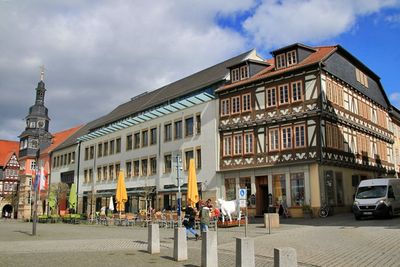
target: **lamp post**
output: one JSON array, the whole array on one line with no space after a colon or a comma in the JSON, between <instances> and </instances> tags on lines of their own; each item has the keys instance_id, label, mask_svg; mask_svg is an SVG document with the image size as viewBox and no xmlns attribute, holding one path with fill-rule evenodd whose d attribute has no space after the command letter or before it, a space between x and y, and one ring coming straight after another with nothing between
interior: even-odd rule
<instances>
[{"instance_id":1,"label":"lamp post","mask_svg":"<svg viewBox=\"0 0 400 267\"><path fill-rule=\"evenodd\" d=\"M36 236L37 220L38 219L37 214L37 212L38 190L39 185L35 185L39 182L35 180L38 179L39 179L38 172L39 174L39 166L40 150L40 146L38 146L38 149L36 153L36 169L34 187L34 196L33 215L32 236Z\"/></svg>"},{"instance_id":2,"label":"lamp post","mask_svg":"<svg viewBox=\"0 0 400 267\"><path fill-rule=\"evenodd\" d=\"M40 179L39 178L38 174L40 169L39 167L40 163L39 164L40 154L40 149L43 141L46 141L47 144L51 140L51 136L50 134L49 136L47 132L44 132L39 129L37 129L35 137L37 140L37 144L36 159L35 157L36 163L35 185L36 184L40 181L36 181L36 179ZM37 186L34 186L34 196L33 215L32 236L36 236L36 228L38 219L37 212L37 207L38 195L40 194L39 185L38 183Z\"/></svg>"},{"instance_id":3,"label":"lamp post","mask_svg":"<svg viewBox=\"0 0 400 267\"><path fill-rule=\"evenodd\" d=\"M178 211L178 219L179 217L178 223L178 227L181 227L181 220L182 222L181 213L181 207L182 202L181 189L180 180L181 180L180 176L180 172L182 168L182 164L181 159L179 155L177 155L176 158L177 177L178 191L178 197L177 201Z\"/></svg>"}]
</instances>

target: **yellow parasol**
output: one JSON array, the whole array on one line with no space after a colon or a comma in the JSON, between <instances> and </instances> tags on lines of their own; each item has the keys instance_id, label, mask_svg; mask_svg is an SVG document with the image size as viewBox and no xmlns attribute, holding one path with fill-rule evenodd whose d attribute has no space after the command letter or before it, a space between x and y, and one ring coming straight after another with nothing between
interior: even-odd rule
<instances>
[{"instance_id":1,"label":"yellow parasol","mask_svg":"<svg viewBox=\"0 0 400 267\"><path fill-rule=\"evenodd\" d=\"M197 202L199 201L199 197L197 183L196 171L195 168L194 159L190 159L188 173L188 186L187 197L188 205L192 207L194 207Z\"/></svg>"},{"instance_id":2,"label":"yellow parasol","mask_svg":"<svg viewBox=\"0 0 400 267\"><path fill-rule=\"evenodd\" d=\"M124 172L121 170L119 173L117 185L116 194L116 201L117 203L116 210L120 212L121 215L121 211L125 211L125 202L127 202L128 196L127 198L127 193L124 178Z\"/></svg>"}]
</instances>

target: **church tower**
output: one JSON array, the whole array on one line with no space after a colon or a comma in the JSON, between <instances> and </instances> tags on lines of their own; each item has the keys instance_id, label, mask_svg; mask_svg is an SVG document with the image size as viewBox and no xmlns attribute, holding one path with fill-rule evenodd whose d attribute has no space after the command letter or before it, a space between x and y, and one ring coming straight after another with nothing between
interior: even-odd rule
<instances>
[{"instance_id":1,"label":"church tower","mask_svg":"<svg viewBox=\"0 0 400 267\"><path fill-rule=\"evenodd\" d=\"M32 211L31 207L31 203L33 203L33 197L31 193L33 178L35 175L37 166L44 166L44 161L40 157L39 153L51 145L52 140L52 136L49 132L49 123L50 119L48 115L48 110L45 106L45 92L46 92L44 80L44 69L42 66L41 77L36 89L36 97L34 105L29 108L29 114L25 117L26 123L25 130L20 134L19 155L20 170L19 175L20 183L18 193L18 219L29 219Z\"/></svg>"},{"instance_id":2,"label":"church tower","mask_svg":"<svg viewBox=\"0 0 400 267\"><path fill-rule=\"evenodd\" d=\"M35 104L29 108L29 114L25 117L26 123L25 129L19 137L20 139L20 143L19 158L30 157L36 157L36 154L39 148L44 149L51 144L51 135L48 130L49 130L49 123L50 119L48 115L48 109L44 106L45 92L46 92L44 80L44 72L43 67L41 73L41 78L36 89L36 97Z\"/></svg>"}]
</instances>

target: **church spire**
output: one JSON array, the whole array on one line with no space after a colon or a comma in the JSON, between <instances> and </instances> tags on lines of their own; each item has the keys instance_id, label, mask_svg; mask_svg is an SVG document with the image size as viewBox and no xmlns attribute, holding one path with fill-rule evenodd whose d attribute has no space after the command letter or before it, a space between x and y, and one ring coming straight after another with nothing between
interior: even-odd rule
<instances>
[{"instance_id":1,"label":"church spire","mask_svg":"<svg viewBox=\"0 0 400 267\"><path fill-rule=\"evenodd\" d=\"M45 90L44 75L44 71L45 69L43 64L42 66L40 66L41 71L40 76L40 81L36 89L36 96L35 105L44 106L44 100L45 94L46 88Z\"/></svg>"}]
</instances>

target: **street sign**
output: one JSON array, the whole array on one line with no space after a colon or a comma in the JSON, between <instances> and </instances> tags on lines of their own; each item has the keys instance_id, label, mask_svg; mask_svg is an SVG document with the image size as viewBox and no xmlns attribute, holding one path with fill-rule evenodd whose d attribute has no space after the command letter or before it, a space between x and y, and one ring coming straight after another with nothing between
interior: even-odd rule
<instances>
[{"instance_id":1,"label":"street sign","mask_svg":"<svg viewBox=\"0 0 400 267\"><path fill-rule=\"evenodd\" d=\"M239 188L239 199L242 200L247 200L247 189L245 189L241 188L240 190Z\"/></svg>"}]
</instances>

